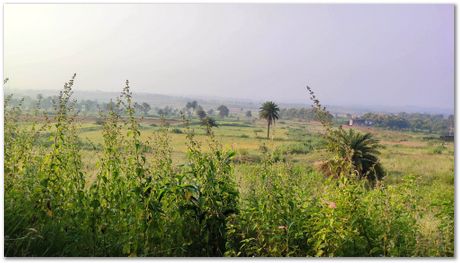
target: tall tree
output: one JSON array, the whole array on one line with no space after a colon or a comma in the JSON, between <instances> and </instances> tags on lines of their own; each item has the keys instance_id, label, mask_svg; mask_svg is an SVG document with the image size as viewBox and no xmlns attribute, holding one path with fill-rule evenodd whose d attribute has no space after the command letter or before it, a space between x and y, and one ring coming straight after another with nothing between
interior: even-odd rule
<instances>
[{"instance_id":1,"label":"tall tree","mask_svg":"<svg viewBox=\"0 0 460 263\"><path fill-rule=\"evenodd\" d=\"M193 101L191 102L187 102L186 107L187 111L188 109L192 109L195 110L196 109L198 105L197 101Z\"/></svg>"},{"instance_id":2,"label":"tall tree","mask_svg":"<svg viewBox=\"0 0 460 263\"><path fill-rule=\"evenodd\" d=\"M280 111L279 107L275 103L271 101L266 101L268 102L263 103L260 109L259 113L259 117L265 119L267 122L267 139L269 138L270 130L270 126L275 123L276 120L279 119L279 111Z\"/></svg>"},{"instance_id":3,"label":"tall tree","mask_svg":"<svg viewBox=\"0 0 460 263\"><path fill-rule=\"evenodd\" d=\"M136 102L135 102L133 107L135 107L133 108L137 111L135 112L142 112L143 110L143 109L142 105ZM114 104L110 103L109 106L110 107Z\"/></svg>"},{"instance_id":4,"label":"tall tree","mask_svg":"<svg viewBox=\"0 0 460 263\"><path fill-rule=\"evenodd\" d=\"M248 110L245 115L246 115L247 118L251 118L252 116L252 112L249 110Z\"/></svg>"},{"instance_id":5,"label":"tall tree","mask_svg":"<svg viewBox=\"0 0 460 263\"><path fill-rule=\"evenodd\" d=\"M144 115L147 115L148 113L151 109L151 107L148 103L144 102L142 104L142 109L144 113Z\"/></svg>"},{"instance_id":6,"label":"tall tree","mask_svg":"<svg viewBox=\"0 0 460 263\"><path fill-rule=\"evenodd\" d=\"M229 109L224 105L222 105L217 108L217 110L219 111L219 115L222 119L223 118L229 115Z\"/></svg>"},{"instance_id":7,"label":"tall tree","mask_svg":"<svg viewBox=\"0 0 460 263\"><path fill-rule=\"evenodd\" d=\"M212 127L218 127L218 125L216 121L212 118L210 117L206 117L201 120L201 125L206 127L206 133L209 135L211 133Z\"/></svg>"},{"instance_id":8,"label":"tall tree","mask_svg":"<svg viewBox=\"0 0 460 263\"><path fill-rule=\"evenodd\" d=\"M201 119L200 120L204 119L207 115L205 111L202 109L198 109L196 112L197 116Z\"/></svg>"}]
</instances>

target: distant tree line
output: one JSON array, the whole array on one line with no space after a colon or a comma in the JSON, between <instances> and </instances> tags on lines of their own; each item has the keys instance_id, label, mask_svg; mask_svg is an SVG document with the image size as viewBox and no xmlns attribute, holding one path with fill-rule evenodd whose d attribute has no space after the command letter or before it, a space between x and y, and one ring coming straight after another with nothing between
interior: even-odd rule
<instances>
[{"instance_id":1,"label":"distant tree line","mask_svg":"<svg viewBox=\"0 0 460 263\"><path fill-rule=\"evenodd\" d=\"M58 96L49 96L45 97L39 93L35 99L29 96L25 96L21 98L12 98L10 102L12 106L16 106L21 105L25 111L34 109L38 105L43 110L50 113L54 112L54 101L58 101ZM152 108L150 104L146 102L136 103L133 105L136 110L136 115L145 116L151 116L176 117L180 117L180 110L169 106ZM96 116L101 111L108 111L115 103L114 101L108 102L100 102L96 100L91 100L84 99L76 101L75 109L83 115L91 115Z\"/></svg>"},{"instance_id":2,"label":"distant tree line","mask_svg":"<svg viewBox=\"0 0 460 263\"><path fill-rule=\"evenodd\" d=\"M197 116L201 121L207 117L212 116L217 114L222 119L229 116L230 111L227 106L223 105L221 105L215 109L208 109L206 112L204 109L198 102L194 100L195 101L187 102L184 108L183 107L183 111L187 113L189 117L193 116L193 115Z\"/></svg>"},{"instance_id":3,"label":"distant tree line","mask_svg":"<svg viewBox=\"0 0 460 263\"><path fill-rule=\"evenodd\" d=\"M25 96L21 98L12 98L10 102L12 106L17 106L21 105L24 110L33 110L38 105L42 110L50 112L54 111L55 103L58 99L58 96L49 96L45 97L39 93L35 99L29 96ZM83 114L88 113L97 113L101 109L107 109L112 102L105 103L101 103L96 100L87 100L83 99L76 102L75 107L76 110L83 113Z\"/></svg>"},{"instance_id":4,"label":"distant tree line","mask_svg":"<svg viewBox=\"0 0 460 263\"><path fill-rule=\"evenodd\" d=\"M453 132L454 126L454 115L445 116L441 114L405 113L389 114L365 113L358 119L365 120L373 126L386 128L396 130L402 130L421 131L433 133L440 133L444 134ZM205 119L214 116L224 119L230 115L230 111L227 106L221 105L215 109L208 109L206 112L200 104L196 101L186 102L185 106L182 110L169 106L152 108L152 106L146 102L135 103L134 106L138 115L147 116L160 116L168 118L176 118L181 116L181 112L186 113L189 117L196 116L205 123L212 123L213 120ZM58 98L58 96L49 96L45 97L39 93L35 98L25 95L22 99L14 98L10 101L10 105L15 106L21 104L24 110L33 110L38 104L41 109L52 113L54 109L54 103ZM283 108L279 110L279 118L286 120L296 119L309 121L318 119L314 108ZM110 108L110 104L115 102L99 102L96 100L88 100L85 99L76 101L75 108L83 115L97 115L99 111L106 111ZM251 111L246 111L245 116L250 119L253 117ZM334 117L328 113L328 117L331 121Z\"/></svg>"},{"instance_id":5,"label":"distant tree line","mask_svg":"<svg viewBox=\"0 0 460 263\"><path fill-rule=\"evenodd\" d=\"M316 109L312 108L283 108L281 109L280 110L280 118L289 120L296 119L311 121L314 120L318 120L317 118ZM327 113L327 117L330 121L331 120L333 119L333 115L329 113Z\"/></svg>"},{"instance_id":6,"label":"distant tree line","mask_svg":"<svg viewBox=\"0 0 460 263\"><path fill-rule=\"evenodd\" d=\"M152 108L152 106L146 102L135 102L133 105L136 111L136 115L149 116L177 117L181 117L181 112L186 114L190 117L195 116L202 120L207 117L212 116L217 116L222 119L227 117L230 115L230 111L228 107L224 105L220 105L215 109L208 109L206 112L203 107L196 101L190 101L192 102L187 102L184 108L180 109L169 106ZM43 110L49 112L53 112L55 103L54 102L58 100L58 96L49 96L45 97L41 94L39 94L34 98L29 96L25 96L21 98L12 98L10 102L11 106L16 106L20 105L25 111L34 109L38 105ZM106 111L111 108L110 106L115 103L114 101L108 102L100 102L96 100L88 100L85 99L76 101L75 109L83 115L97 115L101 111ZM252 116L250 112L245 115L248 116Z\"/></svg>"},{"instance_id":7,"label":"distant tree line","mask_svg":"<svg viewBox=\"0 0 460 263\"><path fill-rule=\"evenodd\" d=\"M454 115L450 115L446 118L444 115L440 114L433 115L429 114L415 113L382 114L371 113L367 113L359 117L362 119L372 123L372 126L382 127L395 130L405 130L420 131L440 133L448 133L449 131L453 131L454 125Z\"/></svg>"},{"instance_id":8,"label":"distant tree line","mask_svg":"<svg viewBox=\"0 0 460 263\"><path fill-rule=\"evenodd\" d=\"M166 107L162 108L155 107L155 111L159 114L158 115L166 117L175 117L180 115L180 110L169 106L164 106Z\"/></svg>"}]
</instances>

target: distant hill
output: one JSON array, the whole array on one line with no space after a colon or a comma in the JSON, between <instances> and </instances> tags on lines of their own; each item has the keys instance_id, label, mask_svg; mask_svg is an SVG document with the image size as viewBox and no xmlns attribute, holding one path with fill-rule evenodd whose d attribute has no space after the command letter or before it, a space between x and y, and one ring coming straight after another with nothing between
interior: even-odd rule
<instances>
[{"instance_id":1,"label":"distant hill","mask_svg":"<svg viewBox=\"0 0 460 263\"><path fill-rule=\"evenodd\" d=\"M246 99L228 98L223 98L196 96L177 96L140 92L133 93L134 100L141 102L148 102L153 108L157 107L162 108L166 106L171 106L175 108L183 108L187 102L195 100L206 110L212 108L214 109L223 104L227 106L231 112L237 112L242 110L250 110L257 111L263 101ZM332 114L343 114L347 113L359 115L369 112L380 113L397 113L401 112L414 113L419 113L440 114L447 115L454 114L454 109L438 108L411 106L392 106L374 105L370 106L350 105L325 105ZM74 97L79 100L96 100L99 102L107 102L111 99L114 99L121 94L119 92L93 91L74 90ZM54 90L19 90L5 89L5 94L9 94L13 93L18 96L24 96L35 97L39 94L46 96L51 96L58 95L58 91ZM300 103L278 103L281 108L293 108L310 107L310 104L306 97L306 101L304 104Z\"/></svg>"}]
</instances>

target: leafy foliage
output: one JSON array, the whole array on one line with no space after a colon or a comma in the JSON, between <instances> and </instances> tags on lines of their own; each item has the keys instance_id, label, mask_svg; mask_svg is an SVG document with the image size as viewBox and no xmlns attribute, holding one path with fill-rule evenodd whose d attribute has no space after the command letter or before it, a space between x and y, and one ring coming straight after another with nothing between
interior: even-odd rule
<instances>
[{"instance_id":1,"label":"leafy foliage","mask_svg":"<svg viewBox=\"0 0 460 263\"><path fill-rule=\"evenodd\" d=\"M55 109L51 117L37 103L32 124L23 126L24 113L21 104L12 104L12 95L5 98L5 186L5 256L377 256L454 256L454 206L453 191L447 191L440 185L434 185L428 201L420 182L415 176L404 176L400 185L385 185L383 181L376 181L372 188L353 171L365 178L377 163L377 143L371 136L334 128L319 102L315 102L318 115L326 128L325 140L341 168L338 178L328 177L301 163L293 163L283 157L287 153L305 154L317 150L319 142L305 141L297 146L291 145L274 149L268 144L261 145L262 156L253 162L242 161L248 154L241 151L236 162L234 150L225 149L216 138L210 124L206 140L196 138L192 127L184 115L184 128L179 131L187 136L187 160L179 165L173 165L172 129L166 126L158 127L147 141L141 139L141 129L128 80L119 98L107 104L107 108L100 111L103 141L92 158L98 159L94 173L84 169L82 141L77 135L77 111L72 96L75 74L65 85L55 102ZM421 225L428 211L433 214L437 223L433 234L424 232Z\"/></svg>"}]
</instances>

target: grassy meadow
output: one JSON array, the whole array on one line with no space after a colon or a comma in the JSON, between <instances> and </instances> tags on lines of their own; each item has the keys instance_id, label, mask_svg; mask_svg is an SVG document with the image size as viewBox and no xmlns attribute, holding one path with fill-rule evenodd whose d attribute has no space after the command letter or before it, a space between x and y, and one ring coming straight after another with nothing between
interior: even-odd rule
<instances>
[{"instance_id":1,"label":"grassy meadow","mask_svg":"<svg viewBox=\"0 0 460 263\"><path fill-rule=\"evenodd\" d=\"M220 126L214 129L214 134L222 144L224 149L229 149L236 152L236 160L249 163L263 156L261 149L265 146L273 150L280 150L286 158L296 164L314 167L316 162L327 159L327 154L321 145L323 129L320 123L315 121L301 121L289 120L276 123L273 138L266 140L266 124L264 120L244 121L229 118L218 122ZM381 151L381 161L388 173L384 181L391 184L397 183L406 175L413 175L419 177L420 181L427 184L443 182L453 187L454 173L454 143L437 140L426 140L431 134L400 131L391 131L380 128L355 126L351 127L343 125L344 129L353 129L374 134L384 147ZM167 124L171 141L173 164L180 164L186 160L187 147L186 143L187 137L183 124L179 120L173 124ZM97 148L103 144L102 127L89 120L82 119L78 131L79 138L84 142L89 142ZM155 133L161 129L161 118L153 118L148 120L144 118L140 121L141 139L147 144ZM84 163L88 165L88 172L93 171L97 159L93 157L101 152L96 149L85 149L85 155ZM207 136L204 127L200 125L197 118L191 121L196 124L190 126L194 131L197 140L205 143Z\"/></svg>"},{"instance_id":2,"label":"grassy meadow","mask_svg":"<svg viewBox=\"0 0 460 263\"><path fill-rule=\"evenodd\" d=\"M388 130L381 128L343 126L343 130L353 129L373 135L381 145L379 160L385 171L385 177L374 185L343 171L334 176L326 176L321 167L325 161L335 158L334 152L328 151L326 135L328 131L320 121L288 120L279 119L272 127L270 140L266 138L267 121L254 117L234 116L216 120L218 124L209 135L196 116L188 120L135 116L128 86L121 95L125 116L119 116L113 111L104 114L102 123L97 124L95 118L72 115L70 87L61 94L55 114L49 117L49 121L36 121L19 108L5 105L5 256L344 256L454 256L454 144L436 139L433 134Z\"/></svg>"}]
</instances>

